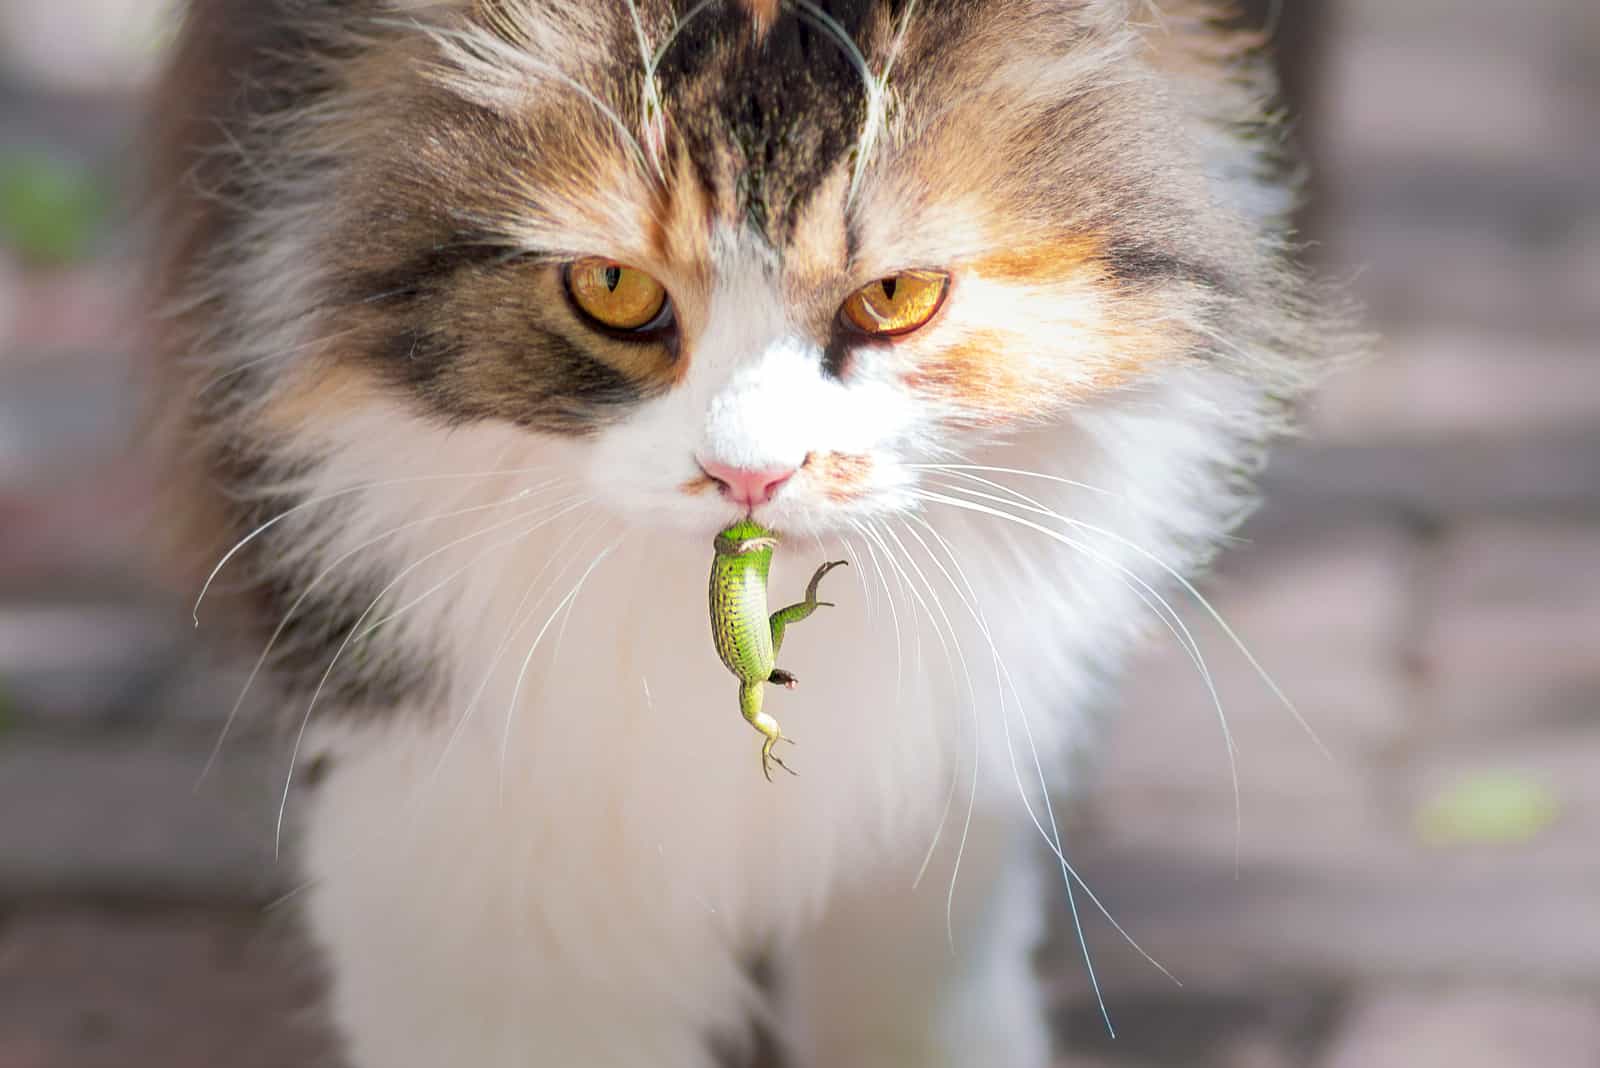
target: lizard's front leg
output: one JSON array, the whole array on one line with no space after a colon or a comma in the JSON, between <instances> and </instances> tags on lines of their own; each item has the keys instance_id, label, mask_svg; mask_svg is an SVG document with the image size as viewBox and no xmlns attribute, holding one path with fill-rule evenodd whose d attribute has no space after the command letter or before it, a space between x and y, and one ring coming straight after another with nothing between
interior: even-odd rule
<instances>
[{"instance_id":1,"label":"lizard's front leg","mask_svg":"<svg viewBox=\"0 0 1600 1068\"><path fill-rule=\"evenodd\" d=\"M826 562L818 568L808 584L804 601L788 606L772 613L769 620L771 631L774 655L780 650L787 625L807 618L819 607L834 607L831 603L817 601L817 594L820 581L832 570L840 566L847 566L847 561ZM771 678L772 682L792 687L795 681L793 676L785 672L774 672L785 678Z\"/></svg>"}]
</instances>

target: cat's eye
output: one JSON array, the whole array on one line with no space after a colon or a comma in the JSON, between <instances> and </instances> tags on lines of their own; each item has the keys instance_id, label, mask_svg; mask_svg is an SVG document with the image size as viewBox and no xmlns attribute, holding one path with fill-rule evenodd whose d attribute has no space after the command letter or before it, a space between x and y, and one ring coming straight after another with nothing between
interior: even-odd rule
<instances>
[{"instance_id":1,"label":"cat's eye","mask_svg":"<svg viewBox=\"0 0 1600 1068\"><path fill-rule=\"evenodd\" d=\"M949 275L942 272L926 270L907 270L875 281L857 291L846 300L841 310L844 321L855 330L873 337L893 337L907 334L926 325L942 307L949 287Z\"/></svg>"},{"instance_id":2,"label":"cat's eye","mask_svg":"<svg viewBox=\"0 0 1600 1068\"><path fill-rule=\"evenodd\" d=\"M642 333L659 329L671 322L671 307L665 288L646 272L607 259L590 257L573 262L566 268L565 281L573 302L582 313L601 327L626 333Z\"/></svg>"}]
</instances>

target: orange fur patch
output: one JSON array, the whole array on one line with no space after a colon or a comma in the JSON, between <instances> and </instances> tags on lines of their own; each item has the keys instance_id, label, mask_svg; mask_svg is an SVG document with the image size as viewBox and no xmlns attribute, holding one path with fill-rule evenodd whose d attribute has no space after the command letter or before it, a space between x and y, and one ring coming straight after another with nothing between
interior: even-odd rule
<instances>
[{"instance_id":1,"label":"orange fur patch","mask_svg":"<svg viewBox=\"0 0 1600 1068\"><path fill-rule=\"evenodd\" d=\"M358 365L334 363L321 365L305 364L297 366L291 380L273 394L258 416L259 425L265 429L286 435L315 434L318 429L338 426L351 412L380 397L383 391L370 374Z\"/></svg>"},{"instance_id":2,"label":"orange fur patch","mask_svg":"<svg viewBox=\"0 0 1600 1068\"><path fill-rule=\"evenodd\" d=\"M652 262L667 268L661 279L669 289L684 345L673 368L672 385L681 384L690 367L689 351L691 339L702 330L709 315L710 294L713 284L709 241L715 209L686 155L677 155L668 180L652 189L653 208L646 221L646 243Z\"/></svg>"},{"instance_id":3,"label":"orange fur patch","mask_svg":"<svg viewBox=\"0 0 1600 1068\"><path fill-rule=\"evenodd\" d=\"M708 475L702 474L683 483L678 487L680 492L689 496L698 496L714 489L718 483Z\"/></svg>"},{"instance_id":4,"label":"orange fur patch","mask_svg":"<svg viewBox=\"0 0 1600 1068\"><path fill-rule=\"evenodd\" d=\"M1018 344L1019 338L997 331L980 331L969 335L963 341L939 350L920 360L903 381L916 392L954 405L966 411L980 414L976 421L986 426L1037 414L1049 406L1053 398L1042 392L1032 376L1006 359L1006 353Z\"/></svg>"},{"instance_id":5,"label":"orange fur patch","mask_svg":"<svg viewBox=\"0 0 1600 1068\"><path fill-rule=\"evenodd\" d=\"M975 330L954 344L919 355L902 379L913 391L958 410L962 422L979 427L994 427L1041 418L1094 394L1127 386L1156 364L1168 362L1186 349L1179 327L1147 320L1143 308L1127 308L1113 320L1099 318L1080 324L1073 330L1076 354L1069 364L1039 352L1037 340L1001 329Z\"/></svg>"},{"instance_id":6,"label":"orange fur patch","mask_svg":"<svg viewBox=\"0 0 1600 1068\"><path fill-rule=\"evenodd\" d=\"M866 484L873 468L871 457L865 455L831 452L812 456L805 465L805 469L821 491L834 503L844 503L859 497L866 491Z\"/></svg>"},{"instance_id":7,"label":"orange fur patch","mask_svg":"<svg viewBox=\"0 0 1600 1068\"><path fill-rule=\"evenodd\" d=\"M764 36L776 20L781 9L781 0L739 0L740 6L744 8L753 21L758 38Z\"/></svg>"},{"instance_id":8,"label":"orange fur patch","mask_svg":"<svg viewBox=\"0 0 1600 1068\"><path fill-rule=\"evenodd\" d=\"M1057 284L1070 281L1094 280L1104 276L1106 271L1102 263L1103 243L1097 236L1083 235L1058 242L1011 249L976 260L971 264L974 272L986 278L1022 284Z\"/></svg>"},{"instance_id":9,"label":"orange fur patch","mask_svg":"<svg viewBox=\"0 0 1600 1068\"><path fill-rule=\"evenodd\" d=\"M952 320L966 324L965 334L940 348L937 335L906 347L908 367L903 380L914 391L954 408L963 422L988 427L1040 418L1093 394L1125 386L1155 364L1168 361L1186 349L1181 327L1163 315L1163 309L1117 291L1104 258L1105 241L1098 235L1083 234L1048 243L1012 248L970 261L965 271L988 287L1014 288L1028 300L1059 301L1074 312L1044 334L1008 317L1022 314L1007 300L1005 310L983 308L982 298L951 309Z\"/></svg>"}]
</instances>

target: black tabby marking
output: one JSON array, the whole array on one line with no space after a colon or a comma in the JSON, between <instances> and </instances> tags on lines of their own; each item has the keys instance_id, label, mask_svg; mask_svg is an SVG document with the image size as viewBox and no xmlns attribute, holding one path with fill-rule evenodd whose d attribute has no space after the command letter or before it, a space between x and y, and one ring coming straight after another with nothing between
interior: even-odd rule
<instances>
[{"instance_id":1,"label":"black tabby marking","mask_svg":"<svg viewBox=\"0 0 1600 1068\"><path fill-rule=\"evenodd\" d=\"M867 91L844 41L806 8L785 4L773 25L760 35L752 33L750 10L736 4L707 11L690 21L661 64L657 76L669 110L704 117L683 131L692 158L709 159L733 151L739 213L778 249L791 239L800 208L858 145L867 111ZM816 4L855 42L875 4L867 0L836 0Z\"/></svg>"}]
</instances>

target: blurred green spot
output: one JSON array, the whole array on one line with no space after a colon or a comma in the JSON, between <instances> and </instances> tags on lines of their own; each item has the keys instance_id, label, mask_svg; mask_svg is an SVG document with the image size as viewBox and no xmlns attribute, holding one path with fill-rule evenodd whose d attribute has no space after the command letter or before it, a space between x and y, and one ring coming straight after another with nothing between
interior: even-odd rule
<instances>
[{"instance_id":1,"label":"blurred green spot","mask_svg":"<svg viewBox=\"0 0 1600 1068\"><path fill-rule=\"evenodd\" d=\"M11 248L26 263L48 266L73 262L86 256L107 215L107 196L88 170L34 154L0 154L0 243Z\"/></svg>"},{"instance_id":2,"label":"blurred green spot","mask_svg":"<svg viewBox=\"0 0 1600 1068\"><path fill-rule=\"evenodd\" d=\"M1559 797L1547 786L1530 776L1499 772L1474 775L1442 790L1430 798L1419 808L1416 819L1417 834L1426 844L1437 846L1508 845L1527 843L1544 831L1558 818L1561 808Z\"/></svg>"}]
</instances>

